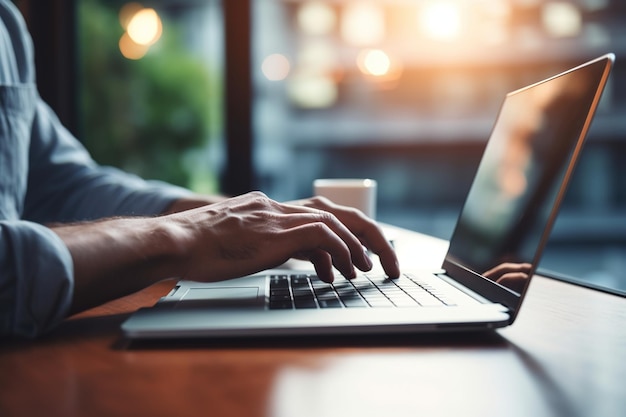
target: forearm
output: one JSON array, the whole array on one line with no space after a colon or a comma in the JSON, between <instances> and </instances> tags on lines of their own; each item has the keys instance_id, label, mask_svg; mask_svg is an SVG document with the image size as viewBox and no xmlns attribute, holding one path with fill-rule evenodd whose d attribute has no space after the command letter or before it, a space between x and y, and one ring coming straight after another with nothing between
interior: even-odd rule
<instances>
[{"instance_id":1,"label":"forearm","mask_svg":"<svg viewBox=\"0 0 626 417\"><path fill-rule=\"evenodd\" d=\"M63 241L70 251L74 267L74 292L71 313L76 313L103 303L137 291L163 279L181 276L184 271L183 252L180 242L180 228L163 216L155 218L117 218L98 221L50 227ZM175 213L221 201L224 197L214 196L191 195L177 200L163 214Z\"/></svg>"},{"instance_id":2,"label":"forearm","mask_svg":"<svg viewBox=\"0 0 626 417\"><path fill-rule=\"evenodd\" d=\"M132 293L163 279L175 276L180 264L180 252L172 237L171 226L161 218L120 218L94 222L54 227L52 229L65 243L71 254L74 266L74 289L71 313L76 313L122 296Z\"/></svg>"}]
</instances>

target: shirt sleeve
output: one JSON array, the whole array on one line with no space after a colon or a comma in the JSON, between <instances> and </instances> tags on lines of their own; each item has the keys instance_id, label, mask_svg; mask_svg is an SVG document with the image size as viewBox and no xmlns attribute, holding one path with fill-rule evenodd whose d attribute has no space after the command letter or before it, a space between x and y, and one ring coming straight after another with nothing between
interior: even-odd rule
<instances>
[{"instance_id":1,"label":"shirt sleeve","mask_svg":"<svg viewBox=\"0 0 626 417\"><path fill-rule=\"evenodd\" d=\"M0 269L2 276L0 280L0 338L11 336L32 338L48 331L65 318L69 312L73 294L73 265L71 256L67 248L58 236L48 228L38 224L20 220L1 220L0 225Z\"/></svg>"},{"instance_id":2,"label":"shirt sleeve","mask_svg":"<svg viewBox=\"0 0 626 417\"><path fill-rule=\"evenodd\" d=\"M104 167L95 163L85 149L61 123L53 112L42 100L38 100L32 131L29 159L29 176L23 218L41 223L83 221L116 216L148 216L162 213L174 200L190 195L189 190L156 181L148 181L111 167Z\"/></svg>"}]
</instances>

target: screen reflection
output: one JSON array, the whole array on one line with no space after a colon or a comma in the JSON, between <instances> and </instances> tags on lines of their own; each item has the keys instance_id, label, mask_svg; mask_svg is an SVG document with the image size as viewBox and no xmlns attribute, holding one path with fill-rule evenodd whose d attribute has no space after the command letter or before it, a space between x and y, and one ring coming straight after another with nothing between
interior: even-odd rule
<instances>
[{"instance_id":1,"label":"screen reflection","mask_svg":"<svg viewBox=\"0 0 626 417\"><path fill-rule=\"evenodd\" d=\"M605 74L607 59L509 94L504 102L451 241L447 261L454 262L497 282L518 293L522 293L532 274L562 196L590 120L590 109L597 104L598 87Z\"/></svg>"}]
</instances>

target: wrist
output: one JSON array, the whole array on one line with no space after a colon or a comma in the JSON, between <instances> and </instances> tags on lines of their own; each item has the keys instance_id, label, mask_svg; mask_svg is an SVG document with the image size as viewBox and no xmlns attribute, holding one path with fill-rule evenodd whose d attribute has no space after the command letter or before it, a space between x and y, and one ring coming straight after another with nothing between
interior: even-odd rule
<instances>
[{"instance_id":1,"label":"wrist","mask_svg":"<svg viewBox=\"0 0 626 417\"><path fill-rule=\"evenodd\" d=\"M185 275L185 266L188 261L188 251L185 244L186 239L184 230L177 224L168 217L166 216L150 219L147 225L149 229L145 238L147 243L146 248L147 252L146 261L147 268L151 270L153 275L157 280L176 277L181 277Z\"/></svg>"}]
</instances>

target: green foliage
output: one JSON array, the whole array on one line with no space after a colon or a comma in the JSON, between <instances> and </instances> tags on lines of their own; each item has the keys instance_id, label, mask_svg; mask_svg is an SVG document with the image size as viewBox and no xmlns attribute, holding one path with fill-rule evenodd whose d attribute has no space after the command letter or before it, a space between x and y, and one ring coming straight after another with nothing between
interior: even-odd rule
<instances>
[{"instance_id":1,"label":"green foliage","mask_svg":"<svg viewBox=\"0 0 626 417\"><path fill-rule=\"evenodd\" d=\"M210 77L207 66L187 52L174 24L164 21L163 35L143 59L135 61L124 58L119 51L118 42L123 33L117 15L119 5L111 7L111 2L99 2L95 0L79 1L79 31L81 74L81 108L83 113L82 140L97 161L103 164L117 166L146 178L155 178L188 187L193 173L184 161L185 153L203 147L213 132L219 130L218 98L220 94L218 80Z\"/></svg>"}]
</instances>

